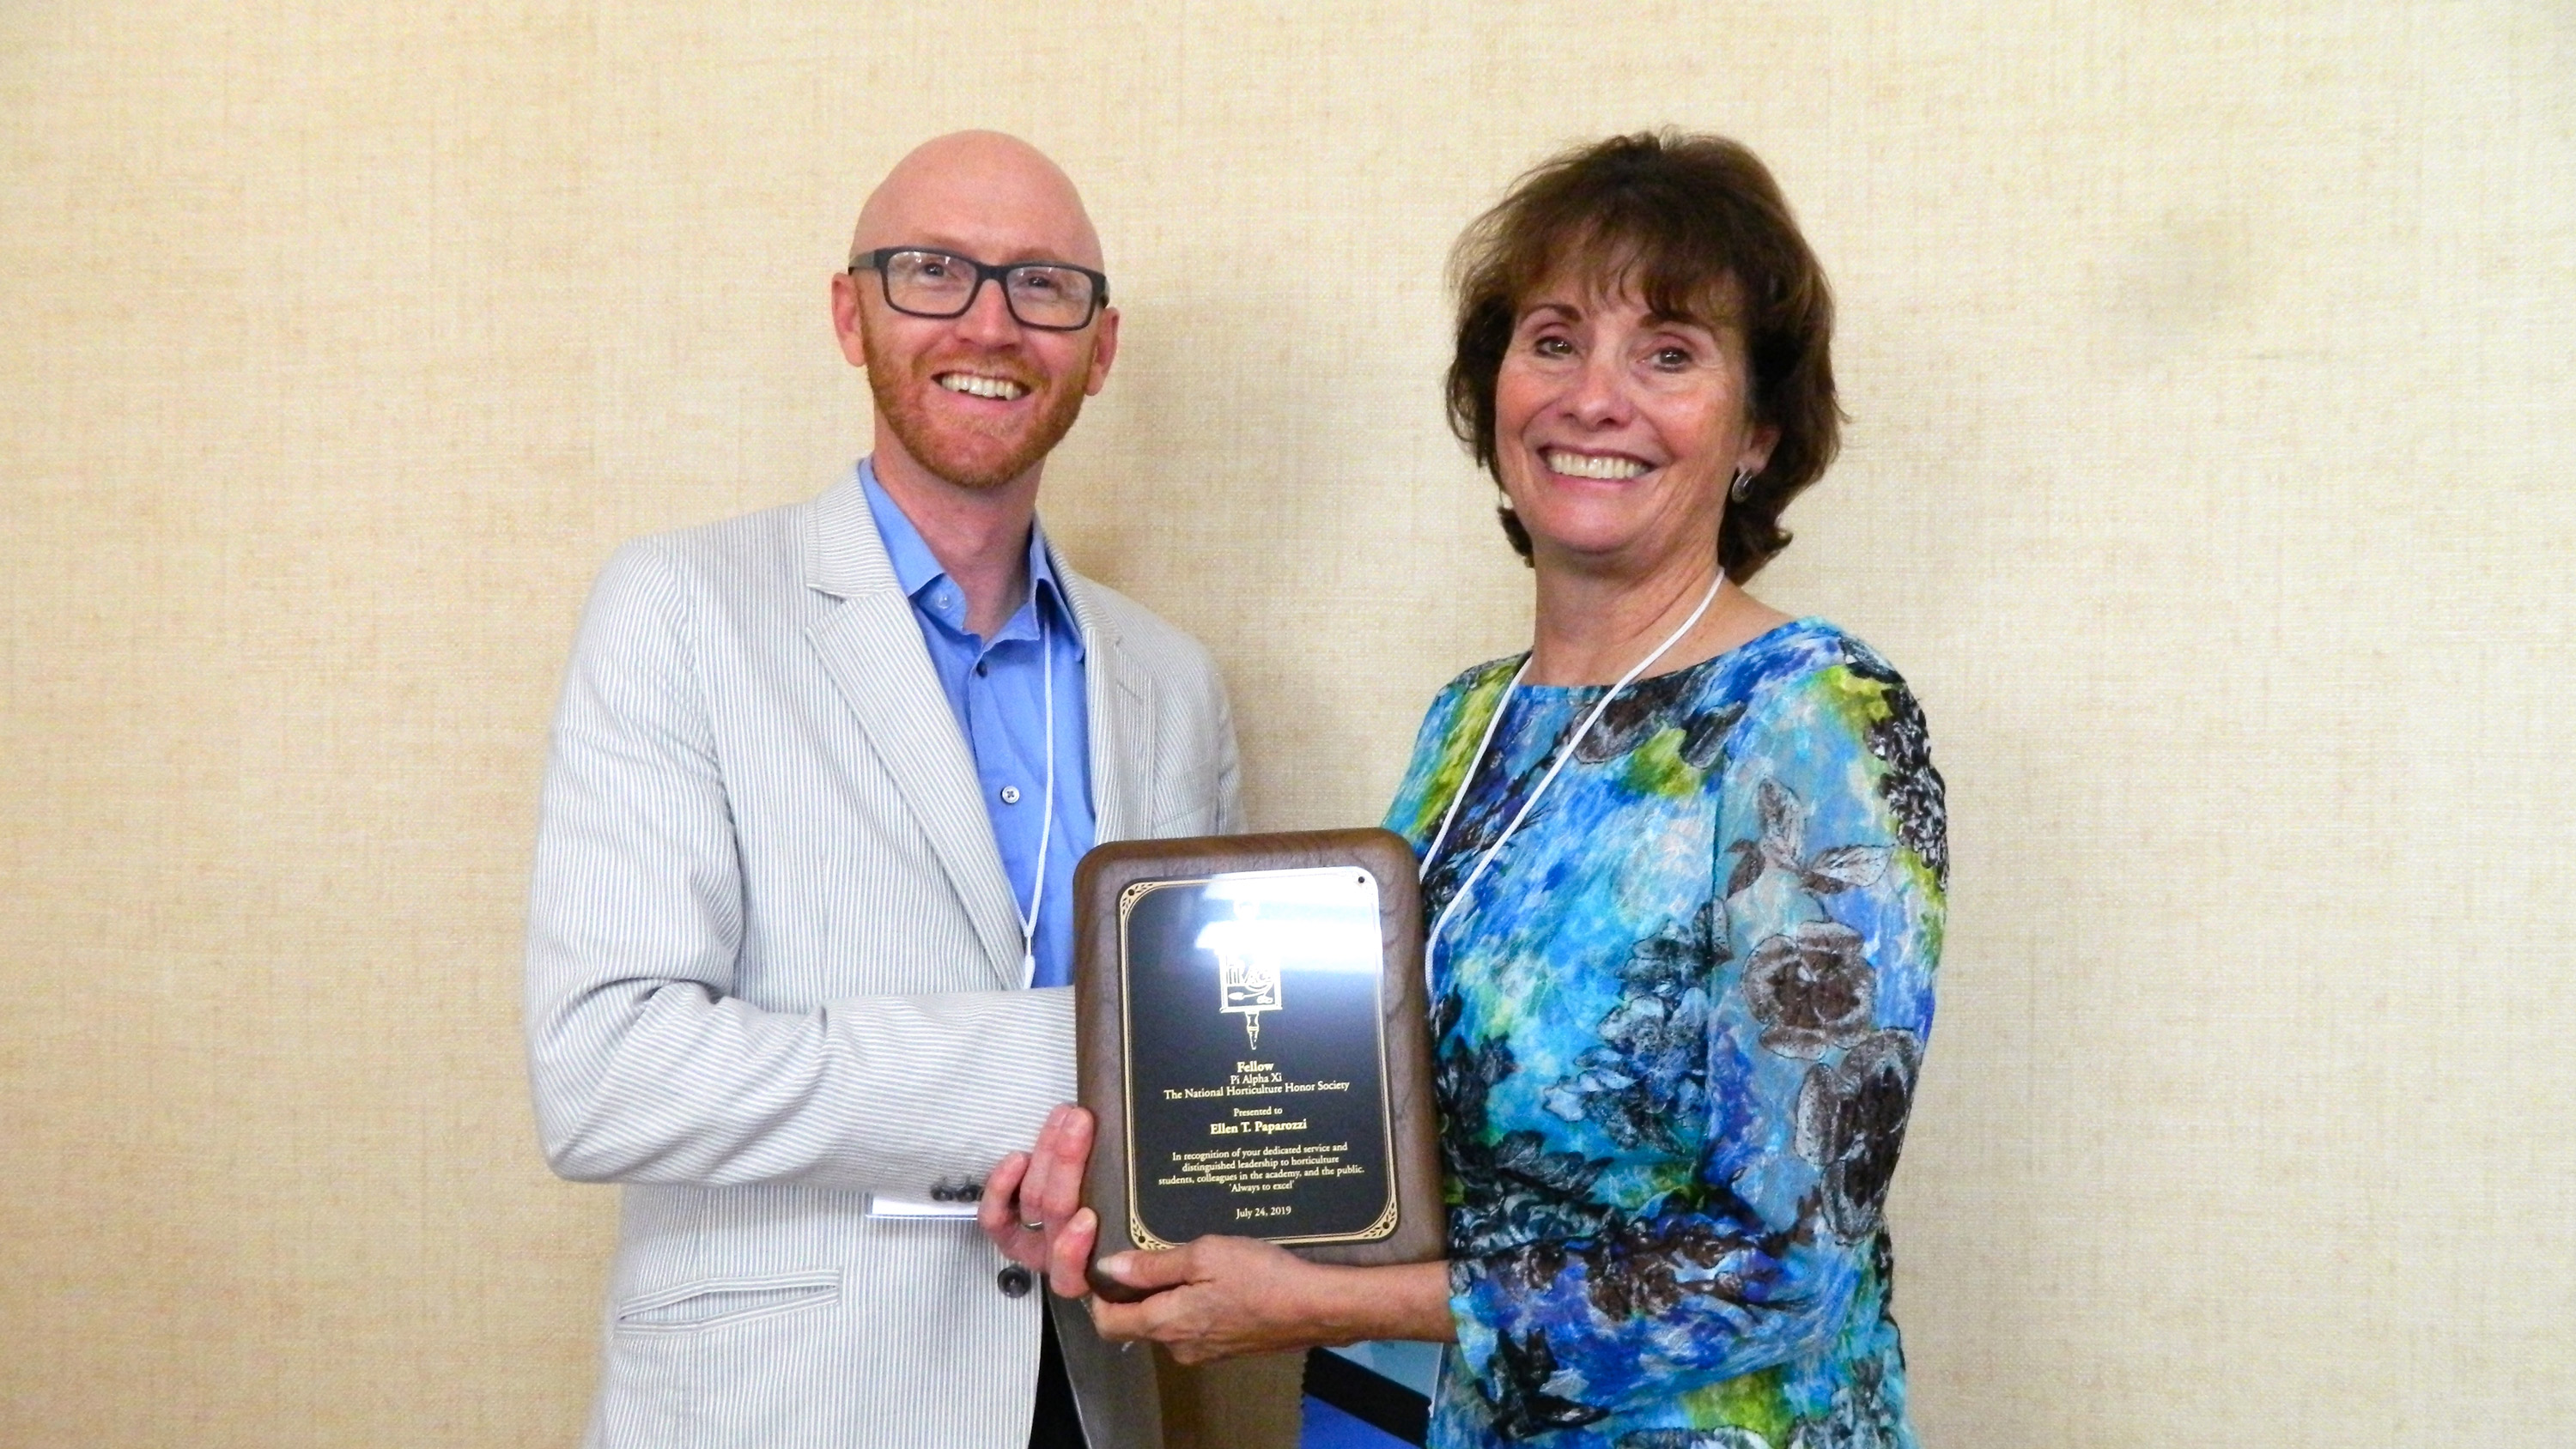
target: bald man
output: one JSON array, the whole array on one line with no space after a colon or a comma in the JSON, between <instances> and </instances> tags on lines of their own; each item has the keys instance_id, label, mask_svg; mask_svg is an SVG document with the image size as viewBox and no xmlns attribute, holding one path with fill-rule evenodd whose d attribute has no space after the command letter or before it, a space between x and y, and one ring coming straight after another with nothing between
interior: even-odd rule
<instances>
[{"instance_id":1,"label":"bald man","mask_svg":"<svg viewBox=\"0 0 2576 1449\"><path fill-rule=\"evenodd\" d=\"M1074 1093L1070 878L1096 840L1239 829L1235 740L1219 677L1192 639L1078 573L1049 546L1035 510L1046 457L1108 377L1119 339L1098 239L1068 178L1028 144L988 132L934 139L904 158L867 200L830 305L842 352L868 376L876 444L846 480L809 502L632 543L596 584L567 673L544 791L527 960L527 1035L540 1131L551 1166L568 1179L625 1185L590 1446L992 1448L1155 1445L1160 1439L1150 1355L1114 1351L975 1229L976 1185Z\"/></svg>"}]
</instances>

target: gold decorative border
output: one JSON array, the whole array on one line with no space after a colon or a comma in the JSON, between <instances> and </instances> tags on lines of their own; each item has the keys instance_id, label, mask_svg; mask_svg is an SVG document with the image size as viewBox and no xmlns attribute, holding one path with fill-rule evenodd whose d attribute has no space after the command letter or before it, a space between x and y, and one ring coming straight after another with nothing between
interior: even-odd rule
<instances>
[{"instance_id":1,"label":"gold decorative border","mask_svg":"<svg viewBox=\"0 0 2576 1449\"><path fill-rule=\"evenodd\" d=\"M1211 884L1218 876L1138 880L1123 888L1118 899L1119 1004L1123 1102L1121 1108L1126 1146L1128 1236L1139 1249L1165 1250L1178 1246L1154 1233L1142 1220L1136 1172L1132 1003L1129 922L1137 902L1154 891L1170 887ZM1374 1241L1390 1237L1401 1220L1387 1051L1384 959L1373 986L1378 1096L1386 1202L1379 1216L1367 1226L1349 1233L1265 1239L1279 1246L1295 1246ZM1368 878L1373 889L1379 886L1375 872L1354 864L1325 867L1295 867L1288 870L1221 872L1241 876L1301 873L1320 869L1349 870Z\"/></svg>"},{"instance_id":2,"label":"gold decorative border","mask_svg":"<svg viewBox=\"0 0 2576 1449\"><path fill-rule=\"evenodd\" d=\"M1130 1240L1140 1249L1163 1250L1174 1246L1150 1231L1141 1220L1136 1172L1135 1107L1133 1055L1132 986L1130 978L1130 918L1137 902L1152 891L1183 882L1167 880L1141 880L1124 887L1118 899L1119 994L1121 1063L1120 1089L1123 1099L1119 1105L1125 1144L1126 1194Z\"/></svg>"}]
</instances>

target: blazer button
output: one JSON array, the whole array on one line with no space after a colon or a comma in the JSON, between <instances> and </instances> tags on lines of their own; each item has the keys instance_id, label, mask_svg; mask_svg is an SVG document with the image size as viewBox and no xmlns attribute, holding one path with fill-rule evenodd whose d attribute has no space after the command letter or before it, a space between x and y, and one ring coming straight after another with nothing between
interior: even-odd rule
<instances>
[{"instance_id":1,"label":"blazer button","mask_svg":"<svg viewBox=\"0 0 2576 1449\"><path fill-rule=\"evenodd\" d=\"M1033 1277L1029 1269L1019 1264L1015 1263L1002 1268L997 1275L997 1286L1004 1296L1015 1299L1026 1296L1033 1286Z\"/></svg>"}]
</instances>

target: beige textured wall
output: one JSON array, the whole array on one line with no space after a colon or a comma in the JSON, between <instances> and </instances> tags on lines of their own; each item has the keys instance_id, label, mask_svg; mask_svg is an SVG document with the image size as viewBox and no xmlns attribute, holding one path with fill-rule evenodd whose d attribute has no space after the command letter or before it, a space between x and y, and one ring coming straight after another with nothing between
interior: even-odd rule
<instances>
[{"instance_id":1,"label":"beige textured wall","mask_svg":"<svg viewBox=\"0 0 2576 1449\"><path fill-rule=\"evenodd\" d=\"M563 1446L585 1403L610 1194L550 1181L534 1154L516 1045L517 937L544 720L586 578L620 538L816 491L865 444L861 386L829 345L824 285L865 184L913 140L966 123L1017 128L1055 150L1090 193L1129 319L1119 371L1048 479L1051 526L1081 559L1208 639L1236 689L1261 825L1373 819L1431 688L1521 637L1526 591L1437 415L1445 244L1514 172L1564 140L1663 121L1736 133L1773 160L1841 289L1851 442L1768 592L1872 637L1919 683L1953 790L1958 886L1942 1012L1896 1212L1920 1421L1932 1447L2535 1445L2576 1441L2576 999L2560 904L2576 850L2567 573L2576 529L2576 15L2563 0L2473 4L1257 4L887 6L9 2L0 16L0 1442L13 1446Z\"/></svg>"}]
</instances>

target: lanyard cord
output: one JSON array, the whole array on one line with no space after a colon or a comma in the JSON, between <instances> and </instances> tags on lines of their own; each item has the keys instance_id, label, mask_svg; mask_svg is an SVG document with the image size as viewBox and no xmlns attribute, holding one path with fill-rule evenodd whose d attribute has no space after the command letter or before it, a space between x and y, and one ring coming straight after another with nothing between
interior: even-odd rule
<instances>
[{"instance_id":1,"label":"lanyard cord","mask_svg":"<svg viewBox=\"0 0 2576 1449\"><path fill-rule=\"evenodd\" d=\"M1023 989L1034 984L1034 937L1043 903L1054 810L1056 767L1055 705L1049 623L1046 610L1033 587L1032 604L1037 605L1045 740L1045 762L1041 837L1028 907L1024 912L1013 902L1023 932Z\"/></svg>"},{"instance_id":2,"label":"lanyard cord","mask_svg":"<svg viewBox=\"0 0 2576 1449\"><path fill-rule=\"evenodd\" d=\"M1629 669L1597 702L1494 842L1483 852L1436 917L1425 939L1424 967L1426 996L1433 992L1433 965L1444 925L1577 750L1614 698L1694 628L1715 600L1726 579L1722 571L1689 617L1650 654ZM1446 840L1503 715L1531 660L1525 656L1497 703L1422 863L1426 874Z\"/></svg>"}]
</instances>

